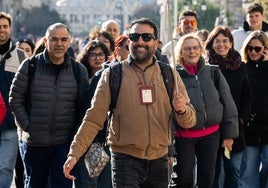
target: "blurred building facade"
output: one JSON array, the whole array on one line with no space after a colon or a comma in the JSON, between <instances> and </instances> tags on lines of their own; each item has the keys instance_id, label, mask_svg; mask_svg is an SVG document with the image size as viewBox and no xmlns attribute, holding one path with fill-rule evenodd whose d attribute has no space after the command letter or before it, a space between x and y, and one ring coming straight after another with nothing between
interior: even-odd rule
<instances>
[{"instance_id":1,"label":"blurred building facade","mask_svg":"<svg viewBox=\"0 0 268 188\"><path fill-rule=\"evenodd\" d=\"M52 9L57 11L66 22L66 23L70 28L74 35L78 35L82 33L88 33L93 26L99 25L103 22L107 20L112 19L116 21L120 24L122 32L126 30L132 20L136 18L134 14L135 10L141 6L145 3L155 1L157 0L0 0L0 10L8 12L12 15L15 22L19 21L16 16L18 14L21 7L28 9L35 7L40 7L42 4L47 5Z\"/></svg>"},{"instance_id":2,"label":"blurred building facade","mask_svg":"<svg viewBox=\"0 0 268 188\"><path fill-rule=\"evenodd\" d=\"M99 1L93 0L59 0L56 4L56 9L62 17L62 18L66 20L71 29L74 34L78 34L82 32L89 32L94 26L102 24L103 22L111 19L116 21L120 24L121 32L124 32L128 27L130 22L135 18L134 12L139 6L143 6L140 0L97 0Z\"/></svg>"}]
</instances>

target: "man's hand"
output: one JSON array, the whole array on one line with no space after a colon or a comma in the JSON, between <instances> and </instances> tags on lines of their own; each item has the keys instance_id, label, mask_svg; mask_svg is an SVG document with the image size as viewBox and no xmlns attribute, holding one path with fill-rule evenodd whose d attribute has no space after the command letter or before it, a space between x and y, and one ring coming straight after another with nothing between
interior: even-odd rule
<instances>
[{"instance_id":1,"label":"man's hand","mask_svg":"<svg viewBox=\"0 0 268 188\"><path fill-rule=\"evenodd\" d=\"M186 98L180 93L175 92L174 95L173 102L173 106L176 112L180 115L180 114L184 114L186 110Z\"/></svg>"},{"instance_id":2,"label":"man's hand","mask_svg":"<svg viewBox=\"0 0 268 188\"><path fill-rule=\"evenodd\" d=\"M73 180L75 180L75 177L74 176L70 174L70 172L73 168L77 162L77 158L73 156L68 156L68 157L64 165L63 166L63 172L66 178Z\"/></svg>"}]
</instances>

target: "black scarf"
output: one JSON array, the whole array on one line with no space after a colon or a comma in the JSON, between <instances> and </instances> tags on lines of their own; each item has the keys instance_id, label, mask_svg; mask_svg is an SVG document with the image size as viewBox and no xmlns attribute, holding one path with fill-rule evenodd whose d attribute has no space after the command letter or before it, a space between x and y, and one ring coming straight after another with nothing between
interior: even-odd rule
<instances>
[{"instance_id":1,"label":"black scarf","mask_svg":"<svg viewBox=\"0 0 268 188\"><path fill-rule=\"evenodd\" d=\"M2 54L3 56L0 60L0 64L5 64L6 60L7 58L8 60L11 56L10 52L12 52L16 47L12 42L12 45L10 49L9 49L6 50L7 45L8 45L8 49L10 44L10 42L11 40L7 40L10 41L8 42L5 44L1 46L0 51L2 52L3 49L7 51L4 51L7 53Z\"/></svg>"},{"instance_id":2,"label":"black scarf","mask_svg":"<svg viewBox=\"0 0 268 188\"><path fill-rule=\"evenodd\" d=\"M247 21L246 20L243 24L243 28L246 32L251 31L250 28L250 27ZM262 31L267 32L268 30L268 24L267 23L263 21L262 24Z\"/></svg>"},{"instance_id":3,"label":"black scarf","mask_svg":"<svg viewBox=\"0 0 268 188\"><path fill-rule=\"evenodd\" d=\"M11 39L9 39L6 43L0 46L0 54L3 55L4 54L9 50L10 46Z\"/></svg>"},{"instance_id":4,"label":"black scarf","mask_svg":"<svg viewBox=\"0 0 268 188\"><path fill-rule=\"evenodd\" d=\"M220 55L216 54L215 52L209 53L209 60L208 58L209 63L214 65L218 65L221 70L236 70L240 67L241 63L242 63L240 53L235 50L231 49L228 54L226 58L225 58Z\"/></svg>"}]
</instances>

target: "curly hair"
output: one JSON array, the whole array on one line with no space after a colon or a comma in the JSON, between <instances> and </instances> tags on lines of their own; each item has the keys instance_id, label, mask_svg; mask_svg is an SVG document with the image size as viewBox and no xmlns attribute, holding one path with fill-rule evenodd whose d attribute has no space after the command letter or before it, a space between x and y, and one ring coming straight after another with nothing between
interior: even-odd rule
<instances>
[{"instance_id":1,"label":"curly hair","mask_svg":"<svg viewBox=\"0 0 268 188\"><path fill-rule=\"evenodd\" d=\"M76 60L84 65L87 69L89 78L90 78L94 75L93 74L92 70L88 62L88 58L90 53L94 50L98 48L102 49L105 55L105 61L107 61L109 56L109 51L105 44L97 40L92 40L87 43L82 50L78 55Z\"/></svg>"}]
</instances>

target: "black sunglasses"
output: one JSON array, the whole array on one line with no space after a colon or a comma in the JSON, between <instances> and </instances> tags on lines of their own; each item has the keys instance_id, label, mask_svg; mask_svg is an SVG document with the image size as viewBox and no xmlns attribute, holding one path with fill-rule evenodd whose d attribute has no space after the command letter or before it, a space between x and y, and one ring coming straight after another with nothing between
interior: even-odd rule
<instances>
[{"instance_id":1,"label":"black sunglasses","mask_svg":"<svg viewBox=\"0 0 268 188\"><path fill-rule=\"evenodd\" d=\"M254 50L256 50L254 51L258 53L262 50L263 46L254 46L256 47L251 46L247 46L247 50L251 51L250 52Z\"/></svg>"},{"instance_id":2,"label":"black sunglasses","mask_svg":"<svg viewBox=\"0 0 268 188\"><path fill-rule=\"evenodd\" d=\"M129 39L134 42L137 42L139 39L141 35L143 41L146 42L148 42L152 40L153 39L155 39L155 36L153 34L149 33L141 33L143 34L135 33L130 33L129 35Z\"/></svg>"}]
</instances>

